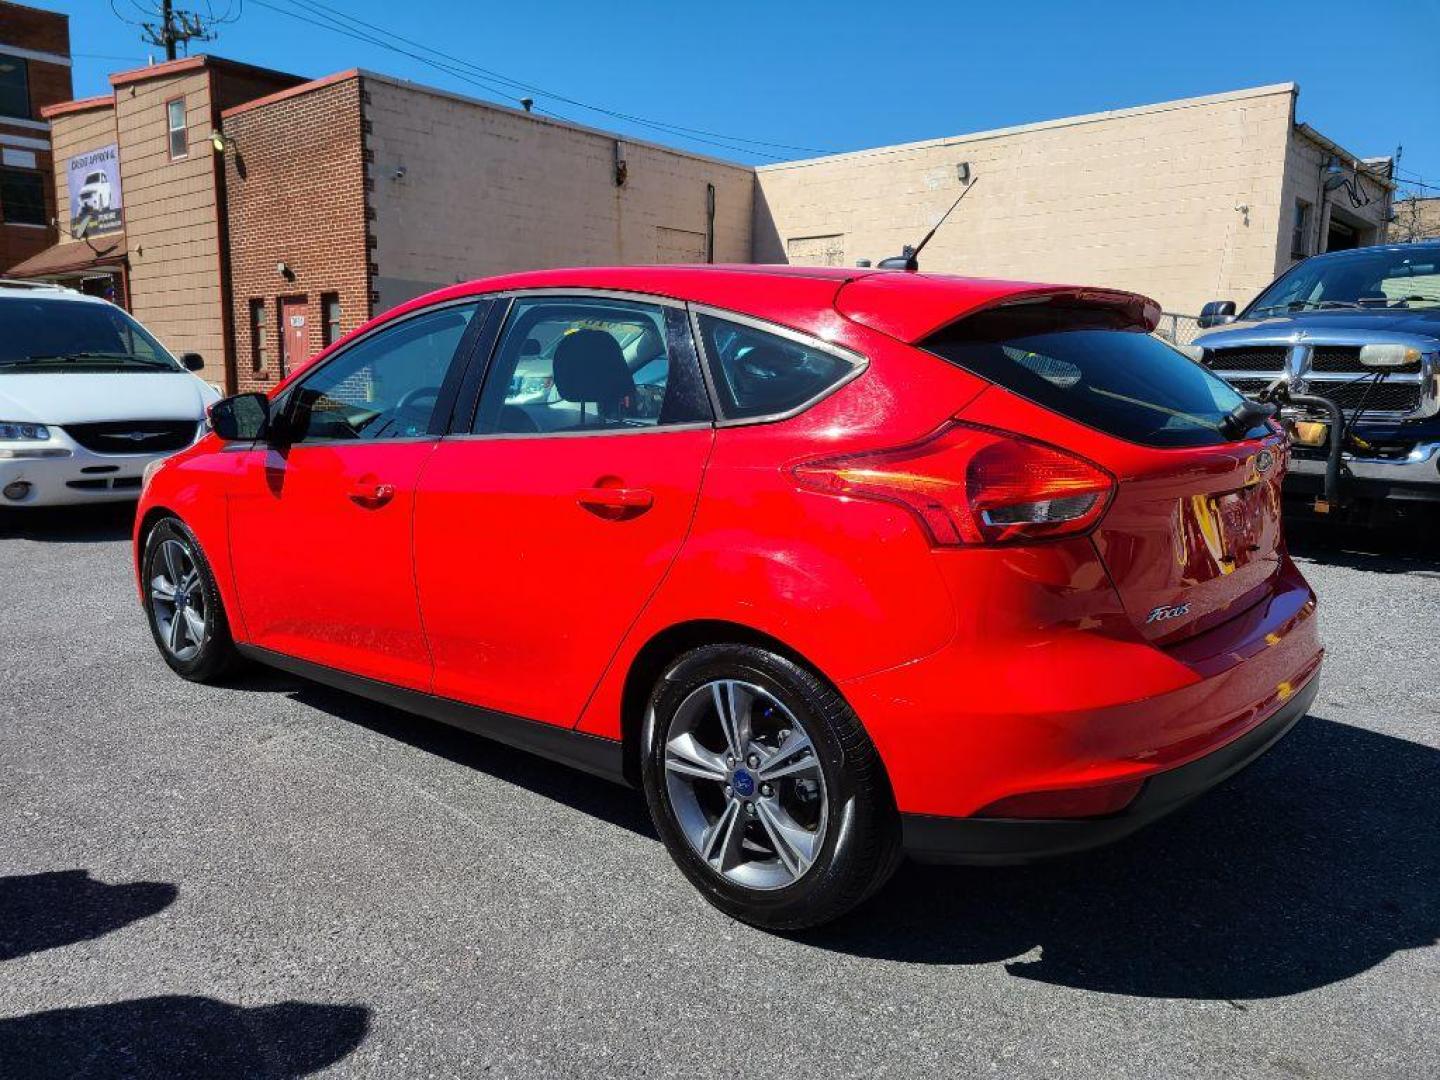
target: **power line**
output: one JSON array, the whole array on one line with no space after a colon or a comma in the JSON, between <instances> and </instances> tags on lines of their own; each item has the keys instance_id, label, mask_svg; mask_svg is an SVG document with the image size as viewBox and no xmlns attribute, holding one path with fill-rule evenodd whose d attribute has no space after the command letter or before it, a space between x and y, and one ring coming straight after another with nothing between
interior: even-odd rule
<instances>
[{"instance_id":1,"label":"power line","mask_svg":"<svg viewBox=\"0 0 1440 1080\"><path fill-rule=\"evenodd\" d=\"M522 81L451 55L412 39L406 39L386 29L367 22L318 0L289 0L310 9L321 8L335 16L406 43L465 66L509 85L581 108L628 121L641 123L681 133L720 139L730 143L739 143L771 148L821 154L837 152L832 150L755 139L686 126L627 113L568 97L540 86Z\"/></svg>"},{"instance_id":2,"label":"power line","mask_svg":"<svg viewBox=\"0 0 1440 1080\"><path fill-rule=\"evenodd\" d=\"M287 16L406 56L507 100L523 105L527 99L517 96L516 90L525 91L654 130L670 136L721 148L732 152L782 160L785 156L756 148L761 146L820 153L828 151L757 140L664 122L595 105L496 72L331 8L315 0L288 0L300 11L279 7L267 0L254 0L257 5ZM559 119L568 119L548 109L536 109ZM402 47L395 42L403 42L422 52Z\"/></svg>"}]
</instances>

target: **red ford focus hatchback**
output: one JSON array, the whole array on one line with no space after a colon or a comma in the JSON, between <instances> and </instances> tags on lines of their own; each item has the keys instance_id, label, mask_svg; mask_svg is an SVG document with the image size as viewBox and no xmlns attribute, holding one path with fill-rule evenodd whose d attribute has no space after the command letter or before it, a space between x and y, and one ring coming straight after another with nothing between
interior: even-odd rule
<instances>
[{"instance_id":1,"label":"red ford focus hatchback","mask_svg":"<svg viewBox=\"0 0 1440 1080\"><path fill-rule=\"evenodd\" d=\"M1320 659L1313 594L1286 553L1279 515L1287 442L1261 409L1151 335L1156 305L1130 293L855 269L660 267L548 271L470 282L413 301L352 333L266 395L240 395L212 408L213 433L148 476L135 534L139 588L161 655L184 678L208 680L246 656L644 788L658 832L684 874L721 910L761 926L792 929L834 918L880 887L901 857L994 864L1077 850L1123 836L1235 773L1282 737L1312 702Z\"/></svg>"}]
</instances>

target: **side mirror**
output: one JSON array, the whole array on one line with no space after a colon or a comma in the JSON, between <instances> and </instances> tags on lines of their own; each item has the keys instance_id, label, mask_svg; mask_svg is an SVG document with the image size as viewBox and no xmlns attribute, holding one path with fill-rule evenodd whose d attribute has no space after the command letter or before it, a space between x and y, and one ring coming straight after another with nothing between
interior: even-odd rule
<instances>
[{"instance_id":1,"label":"side mirror","mask_svg":"<svg viewBox=\"0 0 1440 1080\"><path fill-rule=\"evenodd\" d=\"M1212 301L1204 305L1197 319L1197 326L1203 329L1225 324L1235 321L1236 306L1233 301Z\"/></svg>"},{"instance_id":2,"label":"side mirror","mask_svg":"<svg viewBox=\"0 0 1440 1080\"><path fill-rule=\"evenodd\" d=\"M204 360L200 353L192 352L186 352L179 358L182 365L187 371L194 372L198 372L204 368Z\"/></svg>"},{"instance_id":3,"label":"side mirror","mask_svg":"<svg viewBox=\"0 0 1440 1080\"><path fill-rule=\"evenodd\" d=\"M253 441L266 438L269 433L270 405L268 398L261 393L249 393L223 399L210 406L208 412L212 429L220 439L228 442Z\"/></svg>"}]
</instances>

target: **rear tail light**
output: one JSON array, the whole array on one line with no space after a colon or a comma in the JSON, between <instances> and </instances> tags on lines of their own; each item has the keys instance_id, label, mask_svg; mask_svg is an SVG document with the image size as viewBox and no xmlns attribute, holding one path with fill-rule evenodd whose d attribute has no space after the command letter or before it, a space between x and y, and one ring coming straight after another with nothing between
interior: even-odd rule
<instances>
[{"instance_id":1,"label":"rear tail light","mask_svg":"<svg viewBox=\"0 0 1440 1080\"><path fill-rule=\"evenodd\" d=\"M898 448L805 461L791 468L791 475L802 488L834 495L891 502L904 506L921 522L933 544L944 546L1021 543L1084 533L1104 515L1115 488L1115 478L1088 461L1048 445L991 429L952 422L923 441Z\"/></svg>"}]
</instances>

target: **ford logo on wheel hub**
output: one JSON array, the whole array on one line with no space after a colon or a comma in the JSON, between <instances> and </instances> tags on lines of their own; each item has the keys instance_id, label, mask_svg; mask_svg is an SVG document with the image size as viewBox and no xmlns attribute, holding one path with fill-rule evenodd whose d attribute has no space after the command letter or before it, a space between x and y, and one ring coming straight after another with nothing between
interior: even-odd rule
<instances>
[{"instance_id":1,"label":"ford logo on wheel hub","mask_svg":"<svg viewBox=\"0 0 1440 1080\"><path fill-rule=\"evenodd\" d=\"M753 775L747 770L742 768L735 771L732 780L732 786L737 795L743 798L749 798L754 794L756 786Z\"/></svg>"}]
</instances>

